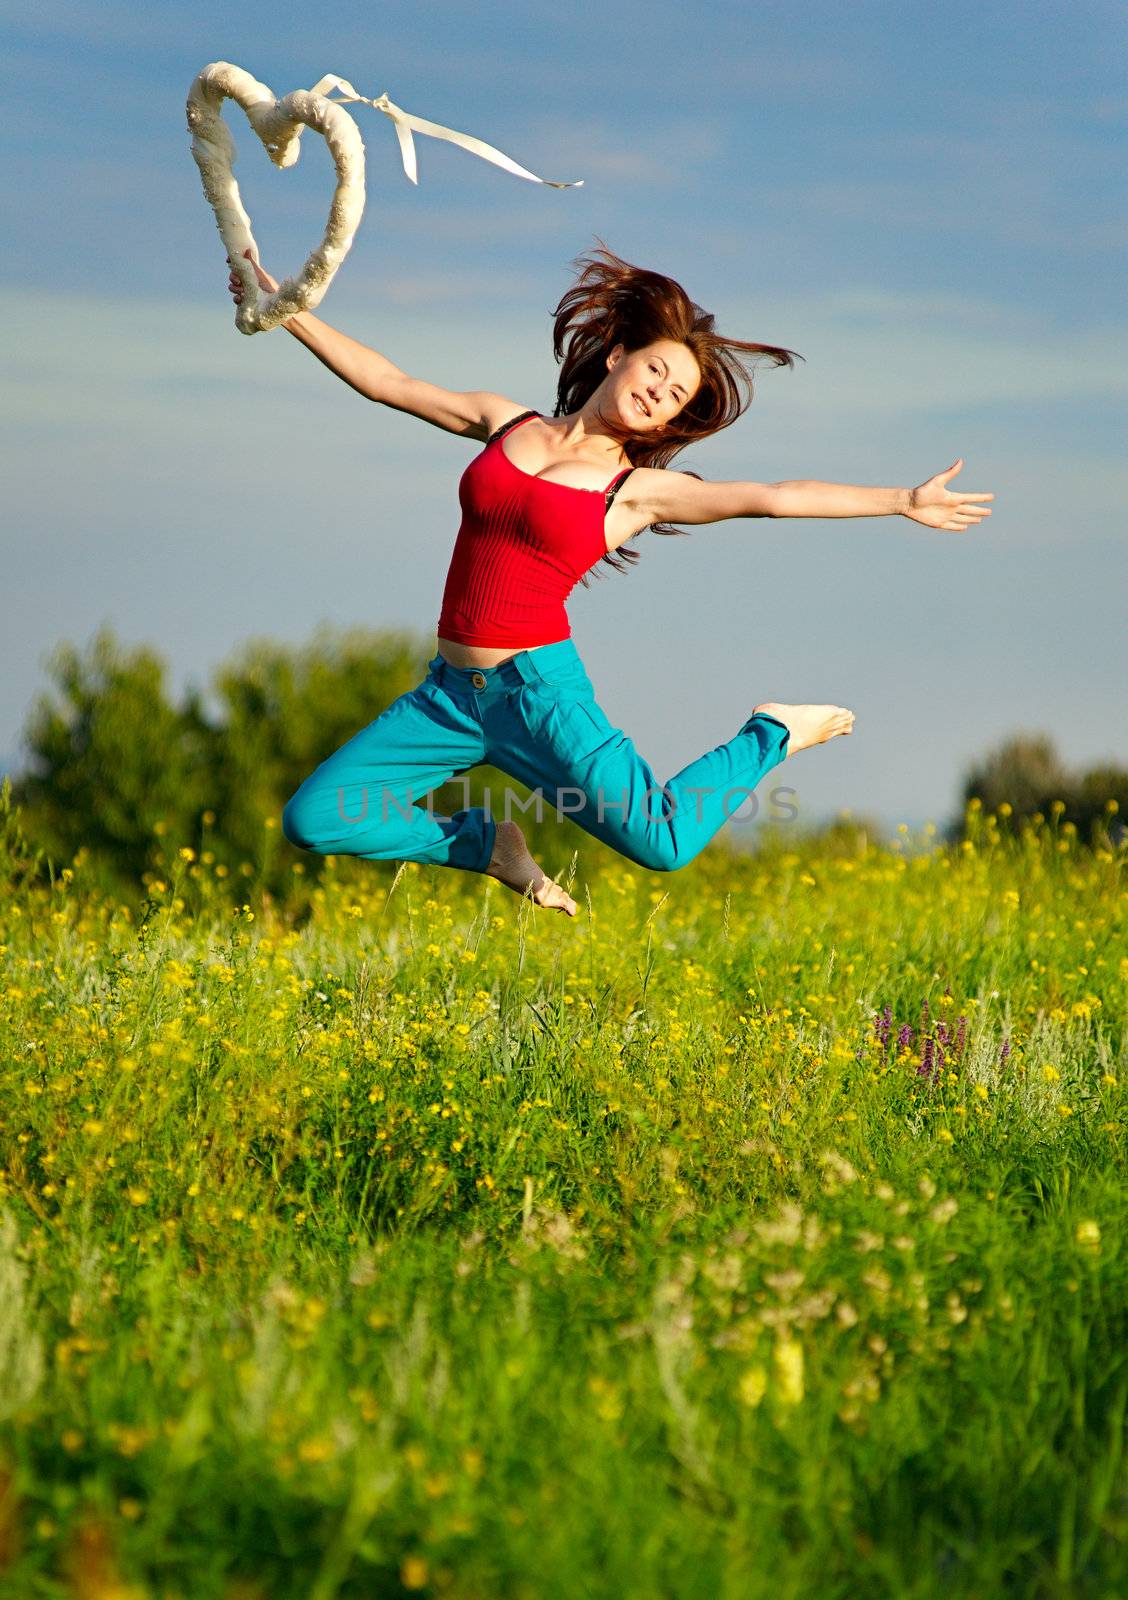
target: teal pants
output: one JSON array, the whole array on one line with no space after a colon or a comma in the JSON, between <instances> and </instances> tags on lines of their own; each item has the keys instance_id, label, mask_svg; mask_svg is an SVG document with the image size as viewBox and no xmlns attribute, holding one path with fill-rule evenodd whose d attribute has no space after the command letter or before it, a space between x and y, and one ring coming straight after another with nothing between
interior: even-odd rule
<instances>
[{"instance_id":1,"label":"teal pants","mask_svg":"<svg viewBox=\"0 0 1128 1600\"><path fill-rule=\"evenodd\" d=\"M491 669L455 668L436 654L421 685L400 697L317 768L287 802L281 825L292 844L320 854L417 861L483 872L490 862L498 820L532 815L568 818L633 862L653 871L673 871L692 860L786 754L790 732L782 722L763 713L750 717L736 735L661 784L626 734L613 726L595 701L593 686L570 639L521 652ZM487 792L485 806L468 807L448 817L434 813L432 790L486 762L531 791L526 797L506 788L503 803Z\"/></svg>"}]
</instances>

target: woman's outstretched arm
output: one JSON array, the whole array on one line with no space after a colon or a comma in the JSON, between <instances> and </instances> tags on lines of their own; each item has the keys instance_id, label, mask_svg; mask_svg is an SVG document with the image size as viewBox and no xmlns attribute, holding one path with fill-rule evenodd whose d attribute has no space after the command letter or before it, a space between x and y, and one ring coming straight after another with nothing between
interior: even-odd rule
<instances>
[{"instance_id":1,"label":"woman's outstretched arm","mask_svg":"<svg viewBox=\"0 0 1128 1600\"><path fill-rule=\"evenodd\" d=\"M483 441L498 427L522 409L517 403L488 391L455 392L410 376L381 354L335 329L309 312L302 312L280 324L336 375L365 398L418 417L446 431ZM261 287L272 293L279 285L247 252ZM228 285L237 304L242 300L242 285L233 268Z\"/></svg>"},{"instance_id":2,"label":"woman's outstretched arm","mask_svg":"<svg viewBox=\"0 0 1128 1600\"><path fill-rule=\"evenodd\" d=\"M981 502L994 499L993 493L951 492L944 485L963 465L961 458L951 468L916 488L875 488L810 480L788 481L770 484L750 482L709 482L685 473L638 468L627 481L620 498L626 506L634 508L647 526L655 522L699 524L741 517L790 517L835 518L900 514L934 528L961 530L992 514Z\"/></svg>"}]
</instances>

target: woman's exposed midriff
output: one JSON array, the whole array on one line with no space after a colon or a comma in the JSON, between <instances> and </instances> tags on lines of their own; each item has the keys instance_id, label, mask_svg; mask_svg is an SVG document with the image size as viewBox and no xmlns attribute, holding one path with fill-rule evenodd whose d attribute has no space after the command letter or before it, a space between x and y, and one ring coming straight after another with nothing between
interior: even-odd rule
<instances>
[{"instance_id":1,"label":"woman's exposed midriff","mask_svg":"<svg viewBox=\"0 0 1128 1600\"><path fill-rule=\"evenodd\" d=\"M451 665L462 668L472 668L493 667L519 653L517 648L491 648L466 645L439 637L437 641L438 651ZM521 648L536 649L536 645Z\"/></svg>"}]
</instances>

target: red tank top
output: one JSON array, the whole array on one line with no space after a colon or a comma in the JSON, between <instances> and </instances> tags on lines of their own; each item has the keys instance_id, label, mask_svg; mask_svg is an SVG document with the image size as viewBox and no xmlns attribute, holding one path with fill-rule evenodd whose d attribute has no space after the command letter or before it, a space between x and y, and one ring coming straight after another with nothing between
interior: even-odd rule
<instances>
[{"instance_id":1,"label":"red tank top","mask_svg":"<svg viewBox=\"0 0 1128 1600\"><path fill-rule=\"evenodd\" d=\"M501 440L509 431L540 414L527 411L497 430L460 478L459 495L463 515L446 581L438 629L439 637L469 645L521 649L557 642L571 635L564 603L576 584L606 553L604 520L607 508L632 468L623 469L606 490L586 490L536 477L517 468L504 453Z\"/></svg>"}]
</instances>

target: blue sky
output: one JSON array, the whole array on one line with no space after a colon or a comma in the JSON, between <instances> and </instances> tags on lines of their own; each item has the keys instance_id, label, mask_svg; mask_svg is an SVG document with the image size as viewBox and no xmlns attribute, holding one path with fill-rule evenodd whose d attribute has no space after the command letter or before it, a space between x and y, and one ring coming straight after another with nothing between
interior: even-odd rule
<instances>
[{"instance_id":1,"label":"blue sky","mask_svg":"<svg viewBox=\"0 0 1128 1600\"><path fill-rule=\"evenodd\" d=\"M299 8L151 3L144 15L111 1L5 15L6 150L0 193L9 224L0 281L8 312L2 350L5 608L0 754L19 765L19 732L57 640L87 641L101 622L164 650L174 688L198 682L250 635L304 641L319 620L433 630L458 518L456 484L473 446L360 399L283 331L247 338L235 332L222 248L190 152L183 105L192 77L211 60L233 60L282 94L333 72L422 116L478 134L545 177L586 181L562 192L522 182L446 144L419 139L420 187L403 177L391 123L365 106L352 108L367 149L368 206L353 248L318 313L411 371L454 388L489 388L550 413L554 388L550 315L576 256L600 235L623 256L676 276L732 335L791 347L807 358L792 371L762 370L751 409L736 427L680 459L706 476L912 486L965 458L953 487L995 492L994 517L961 536L894 519L727 521L674 540L643 535L640 565L572 597L572 632L605 709L665 777L732 734L759 700L833 700L856 711L855 734L787 764L803 815L815 820L845 809L916 823L950 815L966 765L1013 730L1050 732L1067 762L1128 761L1124 679L1128 193L1128 15L1120 4L711 4L520 4ZM235 110L236 172L266 266L281 278L320 237L332 180L327 151L307 132L298 166L278 173Z\"/></svg>"}]
</instances>

